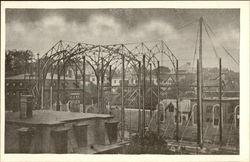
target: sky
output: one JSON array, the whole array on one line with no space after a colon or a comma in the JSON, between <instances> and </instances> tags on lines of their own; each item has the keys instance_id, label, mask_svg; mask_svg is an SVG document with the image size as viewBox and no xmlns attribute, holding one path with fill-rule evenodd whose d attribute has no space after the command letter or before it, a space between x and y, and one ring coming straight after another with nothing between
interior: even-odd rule
<instances>
[{"instance_id":1,"label":"sky","mask_svg":"<svg viewBox=\"0 0 250 162\"><path fill-rule=\"evenodd\" d=\"M60 40L76 42L82 42L94 44L112 44L138 42L157 40L164 40L173 53L178 58L181 66L187 62L193 62L198 26L198 19L202 16L205 22L210 26L215 35L210 34L217 52L222 59L222 66L231 69L235 71L239 71L239 65L234 62L226 53L221 46L226 48L235 59L239 61L240 29L240 11L237 9L147 9L6 9L6 49L9 50L15 49L20 50L30 50L35 54L39 53L41 56L45 53L56 43ZM203 28L203 63L204 67L211 67L218 66L218 60L213 50L210 39L206 33L204 26ZM168 66L169 61L165 56L160 64Z\"/></svg>"}]
</instances>

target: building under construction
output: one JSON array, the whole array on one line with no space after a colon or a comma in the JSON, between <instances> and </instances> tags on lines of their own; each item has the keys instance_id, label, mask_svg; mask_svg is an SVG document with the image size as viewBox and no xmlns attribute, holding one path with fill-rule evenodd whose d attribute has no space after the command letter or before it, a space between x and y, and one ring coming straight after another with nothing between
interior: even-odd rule
<instances>
[{"instance_id":1,"label":"building under construction","mask_svg":"<svg viewBox=\"0 0 250 162\"><path fill-rule=\"evenodd\" d=\"M181 61L177 58L165 41L153 41L136 43L101 45L60 41L53 46L43 55L36 60L37 70L34 76L28 79L21 77L12 77L6 78L6 105L12 105L6 107L6 120L5 149L6 153L20 152L19 148L25 153L125 153L124 149L135 135L142 138L149 132L153 132L167 141L171 149L177 151L185 150L190 154L239 154L239 92L226 89L223 68L223 58L218 57L216 49L213 45L214 52L218 59L218 69L211 85L204 76L209 72L204 72L203 61L203 34L207 34L209 38L215 35L208 23L202 17L196 21L199 26L197 35L193 62L179 65ZM235 63L239 64L226 49L222 46L225 52ZM13 97L17 102L13 107ZM164 66L167 61L169 67Z\"/></svg>"}]
</instances>

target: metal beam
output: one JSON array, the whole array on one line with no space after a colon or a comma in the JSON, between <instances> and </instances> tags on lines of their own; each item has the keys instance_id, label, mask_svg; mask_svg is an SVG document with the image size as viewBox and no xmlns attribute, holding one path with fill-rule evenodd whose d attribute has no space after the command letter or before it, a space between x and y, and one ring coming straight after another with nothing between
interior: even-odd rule
<instances>
[{"instance_id":1,"label":"metal beam","mask_svg":"<svg viewBox=\"0 0 250 162\"><path fill-rule=\"evenodd\" d=\"M103 92L104 94L103 90L104 78L105 75L104 70L104 59L102 56L101 61L101 105L100 106L102 115L104 112L104 95Z\"/></svg>"},{"instance_id":2,"label":"metal beam","mask_svg":"<svg viewBox=\"0 0 250 162\"><path fill-rule=\"evenodd\" d=\"M157 109L158 109L157 112L157 133L159 137L160 134L160 111L159 113L160 107L160 74L159 76L160 72L160 65L158 64L160 64L158 60L157 63L157 68L158 66L157 73L157 81L158 89L157 102L157 106L158 104Z\"/></svg>"},{"instance_id":3,"label":"metal beam","mask_svg":"<svg viewBox=\"0 0 250 162\"><path fill-rule=\"evenodd\" d=\"M176 93L177 91L176 96L176 105L177 109L176 118L177 118L176 123L176 141L179 142L179 81L178 70L179 72L178 65L178 60L176 60Z\"/></svg>"},{"instance_id":4,"label":"metal beam","mask_svg":"<svg viewBox=\"0 0 250 162\"><path fill-rule=\"evenodd\" d=\"M220 133L220 143L222 146L222 142L223 138L222 139L223 133L223 115L222 100L222 78L221 73L222 71L221 58L219 60L219 99L220 115L220 123L219 127Z\"/></svg>"},{"instance_id":5,"label":"metal beam","mask_svg":"<svg viewBox=\"0 0 250 162\"><path fill-rule=\"evenodd\" d=\"M121 100L121 137L123 141L124 137L125 123L125 118L124 103L124 89L125 73L125 68L124 66L125 62L124 64L125 60L124 55L122 55L122 80L121 84L122 92L121 97L122 95Z\"/></svg>"},{"instance_id":6,"label":"metal beam","mask_svg":"<svg viewBox=\"0 0 250 162\"><path fill-rule=\"evenodd\" d=\"M86 59L84 55L83 58L82 57L83 61L82 69L83 67L82 72L82 79L83 85L82 89L83 87L82 91L83 95L82 93L82 101L83 109L83 113L85 113L85 92L86 94L85 85L85 67Z\"/></svg>"},{"instance_id":7,"label":"metal beam","mask_svg":"<svg viewBox=\"0 0 250 162\"><path fill-rule=\"evenodd\" d=\"M142 62L138 61L138 131L140 136L142 135L141 132L142 134L141 129L141 63Z\"/></svg>"},{"instance_id":8,"label":"metal beam","mask_svg":"<svg viewBox=\"0 0 250 162\"><path fill-rule=\"evenodd\" d=\"M38 72L37 77L37 82L38 96L38 102L39 110L41 108L40 105L41 107L40 102L41 104L40 97L40 62L39 53L37 53L37 60L38 58L37 63L37 74Z\"/></svg>"},{"instance_id":9,"label":"metal beam","mask_svg":"<svg viewBox=\"0 0 250 162\"><path fill-rule=\"evenodd\" d=\"M143 108L142 123L142 134L144 137L145 125L145 108L146 94L146 70L145 59L145 55L143 55Z\"/></svg>"},{"instance_id":10,"label":"metal beam","mask_svg":"<svg viewBox=\"0 0 250 162\"><path fill-rule=\"evenodd\" d=\"M152 92L152 65L150 62L149 66L150 64L150 120L152 117L153 106L152 95L153 95Z\"/></svg>"},{"instance_id":11,"label":"metal beam","mask_svg":"<svg viewBox=\"0 0 250 162\"><path fill-rule=\"evenodd\" d=\"M60 100L59 102L60 98L59 94L60 96L59 88L60 90L60 66L59 68L60 64L59 63L61 62L57 61L57 100L56 111L60 111Z\"/></svg>"},{"instance_id":12,"label":"metal beam","mask_svg":"<svg viewBox=\"0 0 250 162\"><path fill-rule=\"evenodd\" d=\"M110 98L109 105L111 109L112 103L112 65L109 65L109 82L110 86L109 84L110 88L109 86L110 90L109 88L110 92ZM110 111L111 111L111 110L110 109Z\"/></svg>"}]
</instances>

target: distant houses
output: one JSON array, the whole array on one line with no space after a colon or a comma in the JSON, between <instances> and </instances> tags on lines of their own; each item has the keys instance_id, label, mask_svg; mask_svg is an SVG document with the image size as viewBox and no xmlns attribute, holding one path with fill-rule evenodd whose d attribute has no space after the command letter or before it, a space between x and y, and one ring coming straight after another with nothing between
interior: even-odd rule
<instances>
[{"instance_id":1,"label":"distant houses","mask_svg":"<svg viewBox=\"0 0 250 162\"><path fill-rule=\"evenodd\" d=\"M6 106L16 110L18 106L18 98L20 94L24 94L30 92L35 85L37 81L35 74L21 74L5 78L5 84ZM179 67L179 75L180 97L188 98L189 97L194 97L196 93L196 71L192 68L190 62L184 64ZM71 68L67 68L65 71L65 83L63 75L60 78L60 82L59 89L65 89L69 94L74 92L80 93L80 99L83 91L83 83L82 76L79 70L75 70ZM173 98L175 91L176 79L176 75L174 70L164 66L160 66L160 75L161 95L165 96L165 98ZM218 69L214 68L204 68L204 91L206 97L218 97L218 88L219 84ZM239 73L224 69L222 77L223 83L223 90L227 91L231 91L230 94L223 93L224 97L239 97ZM94 72L90 66L86 66L85 82L87 95L84 95L90 98L87 102L95 102L97 96L93 94L97 93L96 84L97 86L97 80L96 76ZM57 78L57 74L51 75L51 73L48 73L45 80L44 91L45 99L49 100L49 94L52 87L53 91L53 102L55 102L56 97L56 93L58 86ZM111 83L113 87L112 91L114 94L118 94L119 88L121 85L121 74L118 70L112 72ZM138 85L138 74L132 73L126 73L125 78L125 86L129 86L133 87ZM152 69L152 82L153 86L157 85L157 69ZM110 87L108 71L106 72L104 78L104 87ZM149 84L149 71L146 71L146 84Z\"/></svg>"}]
</instances>

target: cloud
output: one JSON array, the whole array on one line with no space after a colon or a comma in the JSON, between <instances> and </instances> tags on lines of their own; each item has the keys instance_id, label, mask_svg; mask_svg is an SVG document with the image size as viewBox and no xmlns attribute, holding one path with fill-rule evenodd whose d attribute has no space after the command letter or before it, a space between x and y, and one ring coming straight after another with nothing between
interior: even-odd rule
<instances>
[{"instance_id":1,"label":"cloud","mask_svg":"<svg viewBox=\"0 0 250 162\"><path fill-rule=\"evenodd\" d=\"M6 49L21 49L25 50L27 49L32 50L35 54L39 52L42 56L46 52L56 43L60 40L98 44L113 44L122 43L139 42L151 40L165 40L172 51L180 61L183 59L185 60L179 64L183 64L188 61L192 62L196 37L197 28L189 28L188 31L183 32L177 31L173 24L164 19L148 19L144 21L137 22L133 27L127 25L120 19L111 15L95 14L90 15L88 19L83 18L85 21L68 21L64 16L57 14L51 14L34 21L29 21L13 20L6 23ZM221 44L223 44L237 59L239 56L239 30L233 26L228 25L228 26L221 28L216 28L215 33ZM204 59L207 57L212 57L213 51L207 37L204 41ZM215 61L216 57L214 55L212 60L204 61L204 65L213 65L217 66L217 61ZM220 56L225 56L225 52L221 51L217 51L223 54ZM228 62L228 64L233 62L226 61Z\"/></svg>"},{"instance_id":2,"label":"cloud","mask_svg":"<svg viewBox=\"0 0 250 162\"><path fill-rule=\"evenodd\" d=\"M77 42L82 42L98 44L122 43L135 42L140 42L145 40L149 40L168 37L169 38L176 38L177 35L173 27L169 24L165 22L158 20L153 20L142 23L133 28L128 30L117 20L113 16L95 15L91 15L88 21L80 23L74 22L75 21L67 22L62 16L56 15L51 15L43 18L38 21L32 22L26 22L14 21L7 23L6 28L6 34L7 48L28 49L34 50L36 52L42 53L46 51L55 43L60 40L65 40Z\"/></svg>"}]
</instances>

